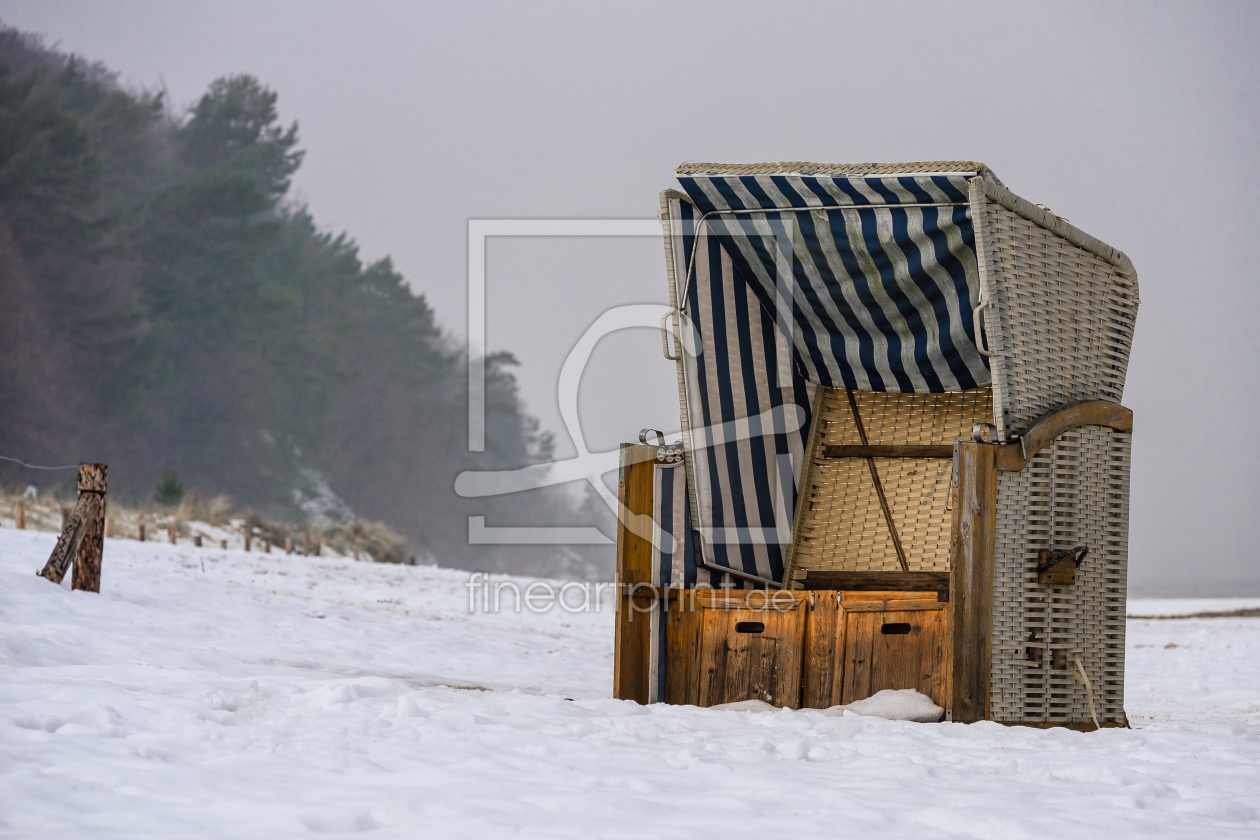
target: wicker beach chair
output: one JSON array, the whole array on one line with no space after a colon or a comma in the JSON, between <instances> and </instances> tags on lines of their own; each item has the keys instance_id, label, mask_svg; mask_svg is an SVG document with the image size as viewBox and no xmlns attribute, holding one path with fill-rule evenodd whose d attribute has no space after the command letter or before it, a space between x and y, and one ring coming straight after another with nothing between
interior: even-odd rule
<instances>
[{"instance_id":1,"label":"wicker beach chair","mask_svg":"<svg viewBox=\"0 0 1260 840\"><path fill-rule=\"evenodd\" d=\"M1138 303L1137 277L1127 256L1008 191L988 168L972 161L900 164L684 164L677 172L681 188L661 195L672 317L665 325L666 356L676 363L683 435L679 445L642 442L622 449L625 510L653 516L650 536L623 526L618 539L619 582L647 586L655 600L633 633L627 626L643 593L623 594L618 625L618 696L677 702L740 699L741 686L780 705L830 705L899 678L891 659L910 656L950 718L1041 725L1122 725L1131 413L1120 405ZM700 597L730 612L731 590L775 589L800 622L770 641L706 637L765 622L688 617L677 594L710 587L729 591ZM768 670L718 691L701 686L716 656L760 656ZM795 684L778 671L799 670Z\"/></svg>"}]
</instances>

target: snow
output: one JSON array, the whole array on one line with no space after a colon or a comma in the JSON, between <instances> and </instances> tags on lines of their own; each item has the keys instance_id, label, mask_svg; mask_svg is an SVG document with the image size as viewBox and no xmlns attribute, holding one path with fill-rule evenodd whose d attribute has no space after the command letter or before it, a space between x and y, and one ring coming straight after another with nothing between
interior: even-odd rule
<instances>
[{"instance_id":1,"label":"snow","mask_svg":"<svg viewBox=\"0 0 1260 840\"><path fill-rule=\"evenodd\" d=\"M1168 617L1193 615L1197 613L1228 612L1245 609L1260 609L1260 598L1130 598L1126 606L1129 617L1146 616L1159 616Z\"/></svg>"},{"instance_id":2,"label":"snow","mask_svg":"<svg viewBox=\"0 0 1260 840\"><path fill-rule=\"evenodd\" d=\"M838 705L819 711L827 716L870 716L889 720L927 722L939 722L946 711L928 697L912 689L898 690L884 689L868 698L845 705ZM776 707L764 701L752 699L711 706L710 709L752 712L777 712Z\"/></svg>"},{"instance_id":3,"label":"snow","mask_svg":"<svg viewBox=\"0 0 1260 840\"><path fill-rule=\"evenodd\" d=\"M109 539L106 545L101 594L72 592L36 577L56 536L0 528L0 835L8 837L481 837L664 838L856 835L990 838L1255 837L1260 829L1260 618L1130 620L1126 698L1133 729L1083 733L981 724L913 723L842 712L645 707L611 699L613 617L606 591L597 610L470 612L466 572Z\"/></svg>"},{"instance_id":4,"label":"snow","mask_svg":"<svg viewBox=\"0 0 1260 840\"><path fill-rule=\"evenodd\" d=\"M889 720L935 723L942 719L945 709L937 705L928 697L912 689L896 690L884 689L867 698L853 703L824 710L824 714L838 715L847 712L852 714L877 717Z\"/></svg>"}]
</instances>

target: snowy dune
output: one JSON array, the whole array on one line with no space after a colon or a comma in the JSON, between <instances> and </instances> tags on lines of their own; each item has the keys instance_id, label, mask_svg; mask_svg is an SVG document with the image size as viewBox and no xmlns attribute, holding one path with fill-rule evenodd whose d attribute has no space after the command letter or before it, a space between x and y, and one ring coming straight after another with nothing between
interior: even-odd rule
<instances>
[{"instance_id":1,"label":"snowy dune","mask_svg":"<svg viewBox=\"0 0 1260 840\"><path fill-rule=\"evenodd\" d=\"M375 837L761 838L830 836L1030 838L1255 837L1260 830L1260 618L1129 621L1127 705L1135 729L1092 733L956 724L916 724L806 711L761 713L631 704L610 699L613 617L606 597L599 612L469 613L464 572L107 540L101 594L71 592L34 576L56 541L54 535L0 529L0 835L19 837L296 837L365 834ZM1172 612L1216 610L1186 601Z\"/></svg>"}]
</instances>

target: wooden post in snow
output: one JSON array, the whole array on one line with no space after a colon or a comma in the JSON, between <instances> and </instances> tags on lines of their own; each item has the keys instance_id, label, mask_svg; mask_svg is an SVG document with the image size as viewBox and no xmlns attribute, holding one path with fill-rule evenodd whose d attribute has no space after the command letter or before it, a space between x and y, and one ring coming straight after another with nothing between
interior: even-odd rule
<instances>
[{"instance_id":1,"label":"wooden post in snow","mask_svg":"<svg viewBox=\"0 0 1260 840\"><path fill-rule=\"evenodd\" d=\"M292 542L292 538L286 535L285 542L285 551L286 555L291 555L293 548Z\"/></svg>"},{"instance_id":2,"label":"wooden post in snow","mask_svg":"<svg viewBox=\"0 0 1260 840\"><path fill-rule=\"evenodd\" d=\"M113 517L107 517L105 521L105 532L104 534L106 538L113 538L115 534L115 525Z\"/></svg>"},{"instance_id":3,"label":"wooden post in snow","mask_svg":"<svg viewBox=\"0 0 1260 840\"><path fill-rule=\"evenodd\" d=\"M145 533L146 529L144 524L142 522L138 527L138 541L145 542Z\"/></svg>"},{"instance_id":4,"label":"wooden post in snow","mask_svg":"<svg viewBox=\"0 0 1260 840\"><path fill-rule=\"evenodd\" d=\"M24 529L25 525L25 510L23 502L17 502L15 510L15 527L18 529Z\"/></svg>"},{"instance_id":5,"label":"wooden post in snow","mask_svg":"<svg viewBox=\"0 0 1260 840\"><path fill-rule=\"evenodd\" d=\"M227 541L228 540L224 539L220 541L220 546L221 550L226 550L227 548Z\"/></svg>"},{"instance_id":6,"label":"wooden post in snow","mask_svg":"<svg viewBox=\"0 0 1260 840\"><path fill-rule=\"evenodd\" d=\"M173 545L176 544L176 535L175 528L172 526L167 528L168 534L168 542Z\"/></svg>"},{"instance_id":7,"label":"wooden post in snow","mask_svg":"<svg viewBox=\"0 0 1260 840\"><path fill-rule=\"evenodd\" d=\"M264 540L264 553L271 553L271 542L269 538Z\"/></svg>"},{"instance_id":8,"label":"wooden post in snow","mask_svg":"<svg viewBox=\"0 0 1260 840\"><path fill-rule=\"evenodd\" d=\"M202 547L202 539L201 535L195 535L193 539L194 547L198 548Z\"/></svg>"},{"instance_id":9,"label":"wooden post in snow","mask_svg":"<svg viewBox=\"0 0 1260 840\"><path fill-rule=\"evenodd\" d=\"M65 519L63 530L45 567L38 574L55 583L60 584L72 563L75 568L71 588L99 592L105 523L107 464L80 464L78 478L78 500L75 508Z\"/></svg>"},{"instance_id":10,"label":"wooden post in snow","mask_svg":"<svg viewBox=\"0 0 1260 840\"><path fill-rule=\"evenodd\" d=\"M251 551L251 537L248 533L244 539L244 551L247 553Z\"/></svg>"}]
</instances>

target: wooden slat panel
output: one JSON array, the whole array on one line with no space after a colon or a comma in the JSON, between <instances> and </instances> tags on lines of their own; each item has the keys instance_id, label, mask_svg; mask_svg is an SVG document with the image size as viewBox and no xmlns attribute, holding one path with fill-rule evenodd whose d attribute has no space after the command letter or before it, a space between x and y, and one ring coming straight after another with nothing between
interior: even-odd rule
<instances>
[{"instance_id":1,"label":"wooden slat panel","mask_svg":"<svg viewBox=\"0 0 1260 840\"><path fill-rule=\"evenodd\" d=\"M882 622L881 618L883 610L855 612L845 606L842 611L842 619L845 630L845 646L844 671L840 703L847 704L872 695L871 681L874 653L874 636Z\"/></svg>"},{"instance_id":2,"label":"wooden slat panel","mask_svg":"<svg viewBox=\"0 0 1260 840\"><path fill-rule=\"evenodd\" d=\"M891 609L882 616L882 625L903 623L911 625L911 632L907 634L887 634L877 631L874 635L875 656L872 670L871 693L887 688L892 689L912 688L932 698L934 702L944 707L948 689L947 682L948 615L945 610L921 611Z\"/></svg>"},{"instance_id":3,"label":"wooden slat panel","mask_svg":"<svg viewBox=\"0 0 1260 840\"><path fill-rule=\"evenodd\" d=\"M625 514L617 527L616 565L618 589L614 657L614 697L644 704L649 703L650 617L644 604L635 609L628 591L630 585L651 581L651 512L653 492L653 471L654 447L623 443L621 450L621 463L618 492L619 505Z\"/></svg>"},{"instance_id":4,"label":"wooden slat panel","mask_svg":"<svg viewBox=\"0 0 1260 840\"><path fill-rule=\"evenodd\" d=\"M700 634L699 613L694 606L694 602L682 593L674 593L675 597L671 598L666 623L666 667L664 697L666 703L680 705L696 703L694 697L698 687L697 663L699 654L698 646Z\"/></svg>"},{"instance_id":5,"label":"wooden slat panel","mask_svg":"<svg viewBox=\"0 0 1260 840\"><path fill-rule=\"evenodd\" d=\"M836 624L839 616L838 592L814 593L808 615L803 663L802 692L801 708L827 708L838 703L839 676L842 669L843 639L842 629Z\"/></svg>"},{"instance_id":6,"label":"wooden slat panel","mask_svg":"<svg viewBox=\"0 0 1260 840\"><path fill-rule=\"evenodd\" d=\"M824 448L824 458L935 458L948 459L952 458L952 443L941 445L829 445Z\"/></svg>"},{"instance_id":7,"label":"wooden slat panel","mask_svg":"<svg viewBox=\"0 0 1260 840\"><path fill-rule=\"evenodd\" d=\"M698 604L699 652L695 690L691 700L695 705L708 706L757 698L781 707L799 708L806 613L804 600L799 600L787 609L749 609L743 605L727 607L700 600ZM765 626L762 633L738 633L737 626L743 622L759 622Z\"/></svg>"},{"instance_id":8,"label":"wooden slat panel","mask_svg":"<svg viewBox=\"0 0 1260 840\"><path fill-rule=\"evenodd\" d=\"M727 627L729 617L714 609L702 609L700 613L700 623L698 691L693 701L694 705L705 707L725 702L726 674L732 664L728 660Z\"/></svg>"},{"instance_id":9,"label":"wooden slat panel","mask_svg":"<svg viewBox=\"0 0 1260 840\"><path fill-rule=\"evenodd\" d=\"M991 663L993 583L996 518L996 445L959 442L956 457L958 487L954 489L954 514L950 550L951 565L952 641L952 682L950 697L954 721L968 722L988 719Z\"/></svg>"},{"instance_id":10,"label":"wooden slat panel","mask_svg":"<svg viewBox=\"0 0 1260 840\"><path fill-rule=\"evenodd\" d=\"M776 673L777 656L779 652L780 640L771 634L771 628L768 622L764 634L736 634L734 638L744 646L746 671L742 679L733 673L728 680L728 696L732 698L742 696L770 703L782 698L782 680ZM791 639L782 641L785 646L790 646ZM799 705L799 700L793 699L792 707ZM795 659L799 664L799 656Z\"/></svg>"},{"instance_id":11,"label":"wooden slat panel","mask_svg":"<svg viewBox=\"0 0 1260 840\"><path fill-rule=\"evenodd\" d=\"M939 705L945 706L949 688L948 639L949 611L939 604L935 609L901 608L857 611L844 604L840 618L846 632L843 688L838 702L848 704L871 696L883 689L914 689L930 697ZM881 628L890 624L909 625L909 633L885 634ZM917 602L891 602L897 607L913 605ZM858 606L866 607L870 602L859 602Z\"/></svg>"}]
</instances>

